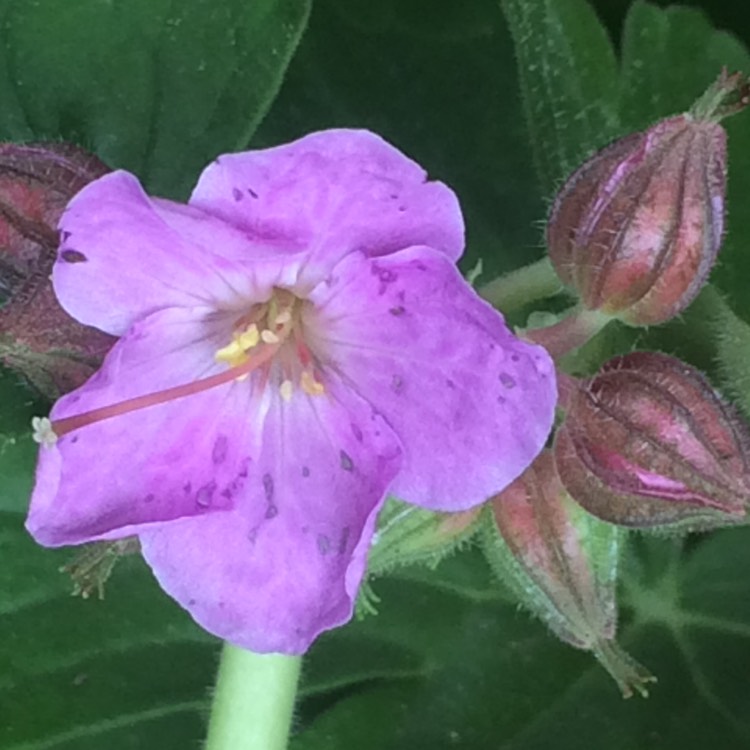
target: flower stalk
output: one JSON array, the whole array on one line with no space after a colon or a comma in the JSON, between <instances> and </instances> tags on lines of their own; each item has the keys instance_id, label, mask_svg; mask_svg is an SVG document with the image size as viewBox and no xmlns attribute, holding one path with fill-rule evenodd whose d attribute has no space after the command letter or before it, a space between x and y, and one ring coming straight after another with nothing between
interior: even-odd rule
<instances>
[{"instance_id":1,"label":"flower stalk","mask_svg":"<svg viewBox=\"0 0 750 750\"><path fill-rule=\"evenodd\" d=\"M279 654L257 654L226 643L223 648L209 725L205 750L284 750L287 745L302 657Z\"/></svg>"}]
</instances>

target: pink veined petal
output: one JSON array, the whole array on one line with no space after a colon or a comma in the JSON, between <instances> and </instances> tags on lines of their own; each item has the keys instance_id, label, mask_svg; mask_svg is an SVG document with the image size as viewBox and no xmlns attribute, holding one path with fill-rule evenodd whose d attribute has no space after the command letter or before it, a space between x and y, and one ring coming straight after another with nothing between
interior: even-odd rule
<instances>
[{"instance_id":1,"label":"pink veined petal","mask_svg":"<svg viewBox=\"0 0 750 750\"><path fill-rule=\"evenodd\" d=\"M237 284L243 273L237 262L247 259L270 258L274 248L254 244L244 233L212 215L164 200L153 200L146 195L136 178L119 170L89 184L71 201L60 222L61 244L53 273L54 288L62 306L77 320L115 335L122 335L135 320L151 312L171 306L231 305L242 295L264 296L270 288L268 281L253 288L248 281ZM282 267L277 257L270 272ZM265 262L261 277L270 273Z\"/></svg>"},{"instance_id":2,"label":"pink veined petal","mask_svg":"<svg viewBox=\"0 0 750 750\"><path fill-rule=\"evenodd\" d=\"M325 397L309 397L298 391L287 404L276 392L265 424L262 453L234 510L229 513L172 522L143 531L140 536L143 554L163 588L191 613L200 625L219 637L256 652L302 653L320 632L349 621L363 571L377 513L400 462L400 445L386 423L363 401L330 378Z\"/></svg>"},{"instance_id":3,"label":"pink veined petal","mask_svg":"<svg viewBox=\"0 0 750 750\"><path fill-rule=\"evenodd\" d=\"M40 544L55 546L132 535L146 525L187 516L200 516L234 507L259 455L259 436L266 406L255 390L253 377L243 382L235 382L85 426L61 436L53 447L42 447L27 527ZM230 325L213 311L177 309L158 311L135 324L110 352L100 370L86 384L57 401L50 416L54 421L155 391L191 382L226 368L213 362L216 348L225 344Z\"/></svg>"},{"instance_id":4,"label":"pink veined petal","mask_svg":"<svg viewBox=\"0 0 750 750\"><path fill-rule=\"evenodd\" d=\"M298 247L303 243L309 246L311 256L308 277L311 282L319 281L339 258L349 252L359 251L372 256L384 255L417 244L429 245L453 260L460 258L464 245L464 227L459 205L454 193L442 183L430 181L422 168L375 134L362 130L330 130L311 134L293 143L269 149L222 156L204 170L189 203L222 218L257 238L273 241L282 238Z\"/></svg>"},{"instance_id":5,"label":"pink veined petal","mask_svg":"<svg viewBox=\"0 0 750 750\"><path fill-rule=\"evenodd\" d=\"M506 327L501 316L484 303L461 277L453 264L444 256L428 248L415 247L382 258L346 257L310 296L315 306L309 317L312 347L328 358L327 366L338 372L387 419L404 445L404 464L390 491L407 502L442 510L460 510L478 504L505 487L527 467L543 446L552 425L556 400L556 385L552 361L542 348L520 341Z\"/></svg>"}]
</instances>

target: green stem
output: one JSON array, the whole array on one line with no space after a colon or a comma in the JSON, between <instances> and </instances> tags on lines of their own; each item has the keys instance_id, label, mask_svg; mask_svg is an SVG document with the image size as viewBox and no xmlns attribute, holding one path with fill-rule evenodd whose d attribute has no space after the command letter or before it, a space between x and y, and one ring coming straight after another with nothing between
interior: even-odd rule
<instances>
[{"instance_id":1,"label":"green stem","mask_svg":"<svg viewBox=\"0 0 750 750\"><path fill-rule=\"evenodd\" d=\"M554 270L548 258L544 257L538 261L504 275L482 286L477 290L480 296L504 313L508 314L522 307L528 303L553 296L561 291L563 287Z\"/></svg>"},{"instance_id":2,"label":"green stem","mask_svg":"<svg viewBox=\"0 0 750 750\"><path fill-rule=\"evenodd\" d=\"M284 750L287 746L301 662L301 657L278 654L258 654L225 644L222 654L215 691L205 750Z\"/></svg>"}]
</instances>

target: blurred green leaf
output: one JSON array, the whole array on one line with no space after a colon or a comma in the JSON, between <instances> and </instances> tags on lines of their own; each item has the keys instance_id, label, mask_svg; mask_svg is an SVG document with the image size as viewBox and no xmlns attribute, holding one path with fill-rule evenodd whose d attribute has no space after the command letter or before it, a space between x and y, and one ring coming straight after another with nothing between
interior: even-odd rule
<instances>
[{"instance_id":1,"label":"blurred green leaf","mask_svg":"<svg viewBox=\"0 0 750 750\"><path fill-rule=\"evenodd\" d=\"M743 572L747 564L750 529L719 532L689 549L669 540L638 540L637 551L626 568L625 590L630 616L619 638L630 652L657 673L659 680L648 700L622 701L614 685L593 659L553 641L540 626L495 596L492 586L469 588L441 587L439 581L409 581L396 577L380 582L381 614L326 638L311 654L312 665L320 652L352 638L363 644L376 639L412 650L417 662L393 677L366 681L317 716L292 742L293 750L342 750L355 745L363 750L461 747L473 750L535 750L600 747L622 750L703 748L707 742L730 748L745 747L750 740L750 721L746 709L750 695L745 666L750 656L750 587ZM438 570L470 564L470 558L460 557L443 564Z\"/></svg>"},{"instance_id":2,"label":"blurred green leaf","mask_svg":"<svg viewBox=\"0 0 750 750\"><path fill-rule=\"evenodd\" d=\"M45 415L48 411L48 405L40 401L34 392L20 383L17 376L0 367L0 511L23 511L27 508L38 446L31 438L31 417Z\"/></svg>"},{"instance_id":3,"label":"blurred green leaf","mask_svg":"<svg viewBox=\"0 0 750 750\"><path fill-rule=\"evenodd\" d=\"M536 223L544 211L534 176L521 107L518 99L512 45L495 0L478 0L460 5L453 0L433 0L427 15L424 0L364 4L347 0L318 0L304 37L291 64L281 92L253 140L253 146L267 146L297 138L312 130L334 127L363 127L377 132L424 167L433 179L443 180L458 193L467 225L467 252L461 264L464 271L472 269L481 256L484 263L484 280L533 260L541 251ZM456 26L452 35L439 31L447 19L459 15L457 9L471 8L459 14L472 23Z\"/></svg>"},{"instance_id":4,"label":"blurred green leaf","mask_svg":"<svg viewBox=\"0 0 750 750\"><path fill-rule=\"evenodd\" d=\"M550 196L560 184L594 149L607 143L618 132L617 101L617 72L614 52L606 32L586 0L541 0L537 2L522 0L502 0L501 4L514 40L518 66L518 75L523 96L528 130L543 191Z\"/></svg>"},{"instance_id":5,"label":"blurred green leaf","mask_svg":"<svg viewBox=\"0 0 750 750\"><path fill-rule=\"evenodd\" d=\"M113 167L122 167L139 174L148 188L160 194L185 196L200 170L218 154L244 147L273 100L307 20L311 0L180 0L130 0L123 2L92 0L35 0L31 2L0 1L0 20L4 53L0 58L0 139L62 139L78 143L94 151Z\"/></svg>"}]
</instances>

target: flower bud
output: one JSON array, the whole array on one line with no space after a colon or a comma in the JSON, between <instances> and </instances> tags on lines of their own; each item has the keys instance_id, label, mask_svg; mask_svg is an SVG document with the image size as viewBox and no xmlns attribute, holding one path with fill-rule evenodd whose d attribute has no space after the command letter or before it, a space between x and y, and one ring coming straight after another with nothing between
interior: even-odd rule
<instances>
[{"instance_id":1,"label":"flower bud","mask_svg":"<svg viewBox=\"0 0 750 750\"><path fill-rule=\"evenodd\" d=\"M646 694L645 683L654 678L614 643L617 620L615 591L618 560L623 531L614 526L603 523L585 512L568 497L558 478L551 453L545 450L523 475L491 501L492 522L484 536L484 551L495 571L515 592L521 603L542 619L560 639L578 648L591 651L617 682L626 698L634 690Z\"/></svg>"},{"instance_id":2,"label":"flower bud","mask_svg":"<svg viewBox=\"0 0 750 750\"><path fill-rule=\"evenodd\" d=\"M635 326L662 323L684 310L705 283L717 255L722 238L726 184L726 133L717 120L745 105L747 83L738 75L728 77L723 75L689 113L665 119L645 131L624 136L595 154L570 177L556 198L547 224L547 240L550 258L560 279L578 293L585 308L606 313ZM731 104L739 96L741 104Z\"/></svg>"},{"instance_id":3,"label":"flower bud","mask_svg":"<svg viewBox=\"0 0 750 750\"><path fill-rule=\"evenodd\" d=\"M58 245L57 223L68 201L87 183L110 170L93 155L75 146L61 143L0 144L0 306L0 362L24 375L43 395L54 398L84 382L94 370L114 341L112 337L75 321L59 306L51 285L50 276Z\"/></svg>"},{"instance_id":4,"label":"flower bud","mask_svg":"<svg viewBox=\"0 0 750 750\"><path fill-rule=\"evenodd\" d=\"M700 372L671 356L652 352L634 352L609 360L593 378L583 382L571 396L565 422L557 431L553 448L560 479L571 496L589 512L609 522L631 527L682 530L705 529L744 521L750 489L750 432L737 411L720 398Z\"/></svg>"}]
</instances>

